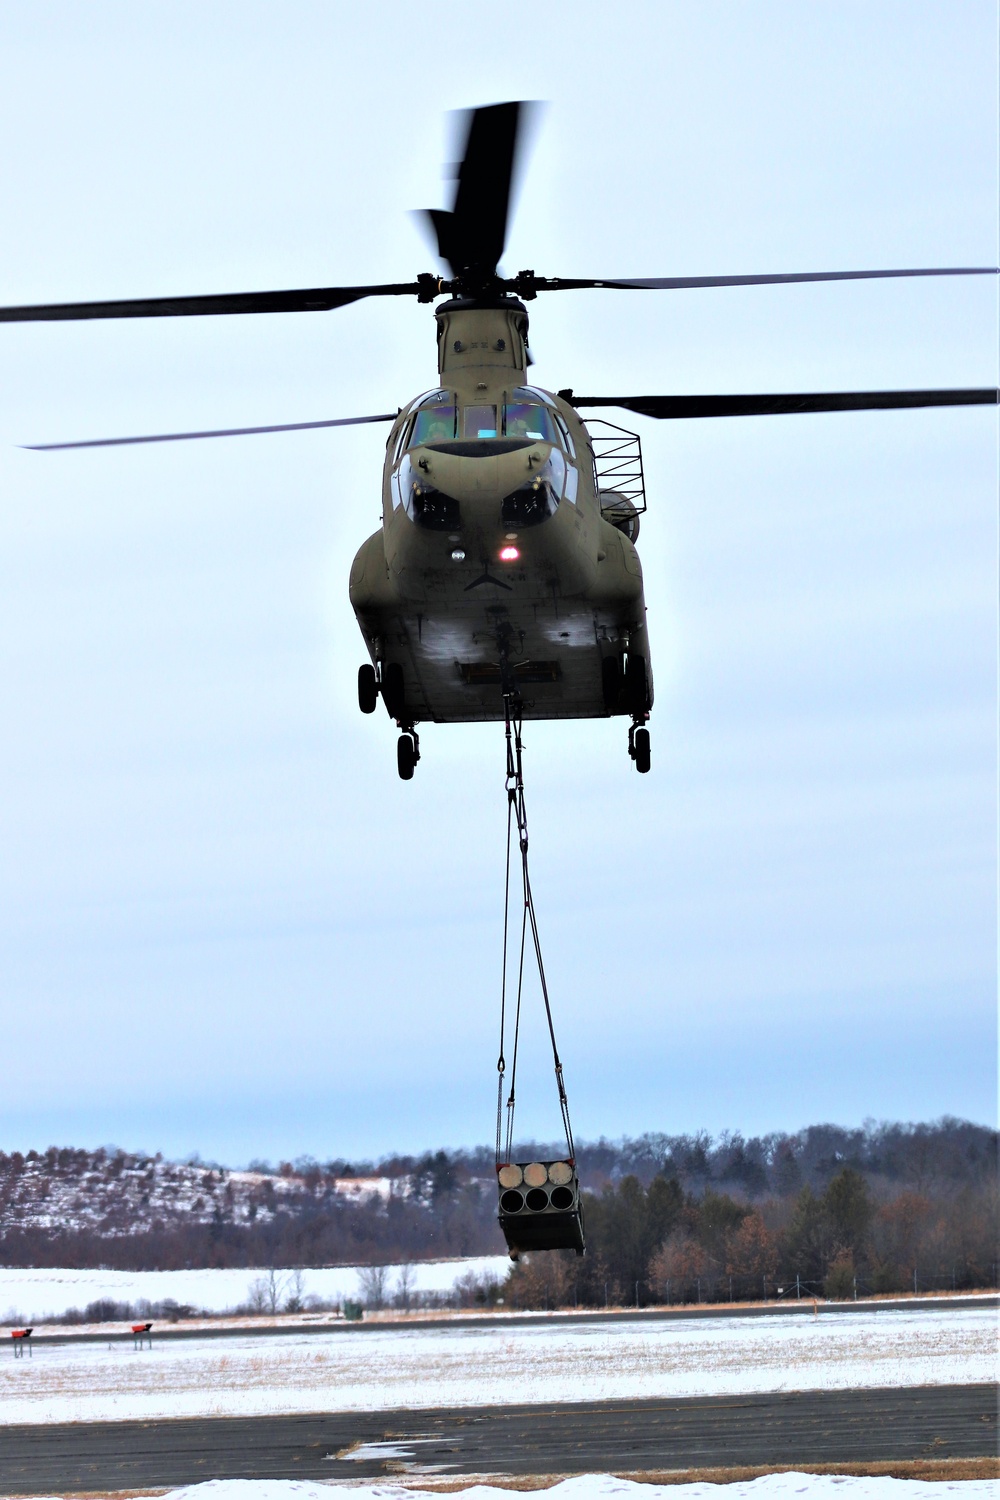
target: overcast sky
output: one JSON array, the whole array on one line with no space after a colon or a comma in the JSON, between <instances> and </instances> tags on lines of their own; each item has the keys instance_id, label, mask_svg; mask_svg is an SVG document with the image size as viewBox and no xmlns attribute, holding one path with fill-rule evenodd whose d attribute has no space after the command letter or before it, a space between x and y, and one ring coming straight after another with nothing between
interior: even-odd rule
<instances>
[{"instance_id":1,"label":"overcast sky","mask_svg":"<svg viewBox=\"0 0 1000 1500\"><path fill-rule=\"evenodd\" d=\"M20 452L19 443L389 411L435 381L434 321L427 307L389 299L326 314L0 327L0 871L1 1147L107 1143L230 1161L311 1153L323 1158L489 1141L493 1131L504 815L501 729L427 725L414 781L397 780L392 725L358 714L354 680L364 652L346 594L350 559L379 521L383 428L63 454ZM622 720L530 726L525 747L536 897L577 1134L793 1129L817 1120L996 1116L996 851L997 413L969 409L661 423L640 419L650 507L640 537L656 684L651 775L633 773ZM993 0L592 3L429 9L401 3L62 3L0 4L1 301L7 304L408 279L437 264L409 210L446 202L447 110L518 96L545 100L504 265L564 276L647 276L997 263L997 7ZM640 294L570 293L530 305L537 381L593 394L988 385L997 383L997 285L989 278ZM555 1134L554 1092L533 997L521 1098L524 1131Z\"/></svg>"}]
</instances>

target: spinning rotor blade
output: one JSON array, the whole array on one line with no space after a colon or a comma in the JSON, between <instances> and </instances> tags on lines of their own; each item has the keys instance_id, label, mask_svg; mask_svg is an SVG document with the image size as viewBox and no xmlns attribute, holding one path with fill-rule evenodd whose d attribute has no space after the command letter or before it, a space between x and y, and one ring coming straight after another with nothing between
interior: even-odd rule
<instances>
[{"instance_id":1,"label":"spinning rotor blade","mask_svg":"<svg viewBox=\"0 0 1000 1500\"><path fill-rule=\"evenodd\" d=\"M1000 391L994 388L922 391L824 392L817 393L608 397L576 397L570 390L558 393L574 406L617 407L656 419L673 419L885 409L977 405L996 405L1000 399Z\"/></svg>"},{"instance_id":2,"label":"spinning rotor blade","mask_svg":"<svg viewBox=\"0 0 1000 1500\"><path fill-rule=\"evenodd\" d=\"M426 211L436 234L439 253L455 275L468 272L485 279L494 275L504 248L523 103L514 101L474 109L469 115L465 149L457 171L457 184L452 210L433 209Z\"/></svg>"},{"instance_id":3,"label":"spinning rotor blade","mask_svg":"<svg viewBox=\"0 0 1000 1500\"><path fill-rule=\"evenodd\" d=\"M610 279L586 279L534 277L532 290L621 289L626 290L681 289L874 279L936 276L998 274L997 267L977 267L973 268L929 268L817 273L781 273L756 275Z\"/></svg>"},{"instance_id":4,"label":"spinning rotor blade","mask_svg":"<svg viewBox=\"0 0 1000 1500\"><path fill-rule=\"evenodd\" d=\"M422 295L421 283L399 284L207 295L37 305L0 308L0 322L21 322L187 316L332 310L371 296Z\"/></svg>"},{"instance_id":5,"label":"spinning rotor blade","mask_svg":"<svg viewBox=\"0 0 1000 1500\"><path fill-rule=\"evenodd\" d=\"M394 421L397 413L392 413L343 419L333 419L300 423L164 434L135 436L96 440L87 440L21 446L30 451L46 451L140 444L306 430Z\"/></svg>"}]
</instances>

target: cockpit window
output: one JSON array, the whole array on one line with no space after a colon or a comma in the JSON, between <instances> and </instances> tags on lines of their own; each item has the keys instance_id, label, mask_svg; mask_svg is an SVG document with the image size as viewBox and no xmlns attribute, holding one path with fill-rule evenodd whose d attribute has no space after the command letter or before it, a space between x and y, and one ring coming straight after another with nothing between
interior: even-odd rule
<instances>
[{"instance_id":1,"label":"cockpit window","mask_svg":"<svg viewBox=\"0 0 1000 1500\"><path fill-rule=\"evenodd\" d=\"M562 435L566 450L575 463L576 460L576 452L575 445L566 423L561 414L555 412L555 420Z\"/></svg>"},{"instance_id":2,"label":"cockpit window","mask_svg":"<svg viewBox=\"0 0 1000 1500\"><path fill-rule=\"evenodd\" d=\"M456 406L446 401L439 404L427 405L417 411L411 429L408 446L412 447L444 441L450 441L455 437L456 419ZM441 392L446 398L450 393Z\"/></svg>"},{"instance_id":3,"label":"cockpit window","mask_svg":"<svg viewBox=\"0 0 1000 1500\"><path fill-rule=\"evenodd\" d=\"M530 387L514 388L511 394L513 400L525 402L541 403L551 407L555 404L552 397L546 392L538 388Z\"/></svg>"},{"instance_id":4,"label":"cockpit window","mask_svg":"<svg viewBox=\"0 0 1000 1500\"><path fill-rule=\"evenodd\" d=\"M558 442L549 411L536 403L514 401L506 404L504 408L504 432L507 437L525 438L553 443Z\"/></svg>"},{"instance_id":5,"label":"cockpit window","mask_svg":"<svg viewBox=\"0 0 1000 1500\"><path fill-rule=\"evenodd\" d=\"M492 439L497 437L497 408L493 405L470 405L463 408L463 438L482 438Z\"/></svg>"}]
</instances>

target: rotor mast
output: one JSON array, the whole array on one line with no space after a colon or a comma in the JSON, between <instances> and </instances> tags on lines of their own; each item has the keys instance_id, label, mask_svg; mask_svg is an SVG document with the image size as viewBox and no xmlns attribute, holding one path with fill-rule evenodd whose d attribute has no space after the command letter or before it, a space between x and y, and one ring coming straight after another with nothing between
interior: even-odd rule
<instances>
[{"instance_id":1,"label":"rotor mast","mask_svg":"<svg viewBox=\"0 0 1000 1500\"><path fill-rule=\"evenodd\" d=\"M513 297L499 296L494 298L456 297L434 308L437 324L438 368L441 376L461 380L479 372L491 385L509 373L523 378L527 363L528 316L523 303Z\"/></svg>"}]
</instances>

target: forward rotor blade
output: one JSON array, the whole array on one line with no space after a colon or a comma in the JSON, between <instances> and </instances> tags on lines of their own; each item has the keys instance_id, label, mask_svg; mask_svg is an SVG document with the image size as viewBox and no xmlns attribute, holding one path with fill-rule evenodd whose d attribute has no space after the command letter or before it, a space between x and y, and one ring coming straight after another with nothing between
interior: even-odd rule
<instances>
[{"instance_id":1,"label":"forward rotor blade","mask_svg":"<svg viewBox=\"0 0 1000 1500\"><path fill-rule=\"evenodd\" d=\"M787 395L745 396L575 396L568 389L558 393L574 407L620 407L646 417L681 419L685 417L786 417L802 411L883 411L907 407L995 407L1000 400L1000 391L988 386L973 390L825 390Z\"/></svg>"},{"instance_id":2,"label":"forward rotor blade","mask_svg":"<svg viewBox=\"0 0 1000 1500\"><path fill-rule=\"evenodd\" d=\"M618 289L626 290L683 289L816 282L936 276L998 274L998 267L967 267L963 268L928 268L816 273L784 273L752 275L688 277L608 279L534 278L533 290Z\"/></svg>"},{"instance_id":3,"label":"forward rotor blade","mask_svg":"<svg viewBox=\"0 0 1000 1500\"><path fill-rule=\"evenodd\" d=\"M440 254L455 274L471 271L483 277L493 276L504 249L523 105L519 100L478 108L470 113L463 158L457 169L457 184L452 210L427 210L436 234Z\"/></svg>"},{"instance_id":4,"label":"forward rotor blade","mask_svg":"<svg viewBox=\"0 0 1000 1500\"><path fill-rule=\"evenodd\" d=\"M886 409L976 405L996 405L1000 399L1000 391L993 388L917 391L829 392L816 393L607 397L578 397L568 391L559 393L574 406L605 407L614 406L656 419L674 419Z\"/></svg>"},{"instance_id":5,"label":"forward rotor blade","mask_svg":"<svg viewBox=\"0 0 1000 1500\"><path fill-rule=\"evenodd\" d=\"M418 282L343 288L327 288L119 300L111 301L49 304L0 308L0 322L23 322L290 312L332 310L371 296L420 295L422 289Z\"/></svg>"},{"instance_id":6,"label":"forward rotor blade","mask_svg":"<svg viewBox=\"0 0 1000 1500\"><path fill-rule=\"evenodd\" d=\"M51 451L65 449L102 447L178 441L296 431L394 421L398 413L391 413L343 419L333 419L301 423L200 431L124 437L119 438L30 445L20 445L29 451Z\"/></svg>"}]
</instances>

